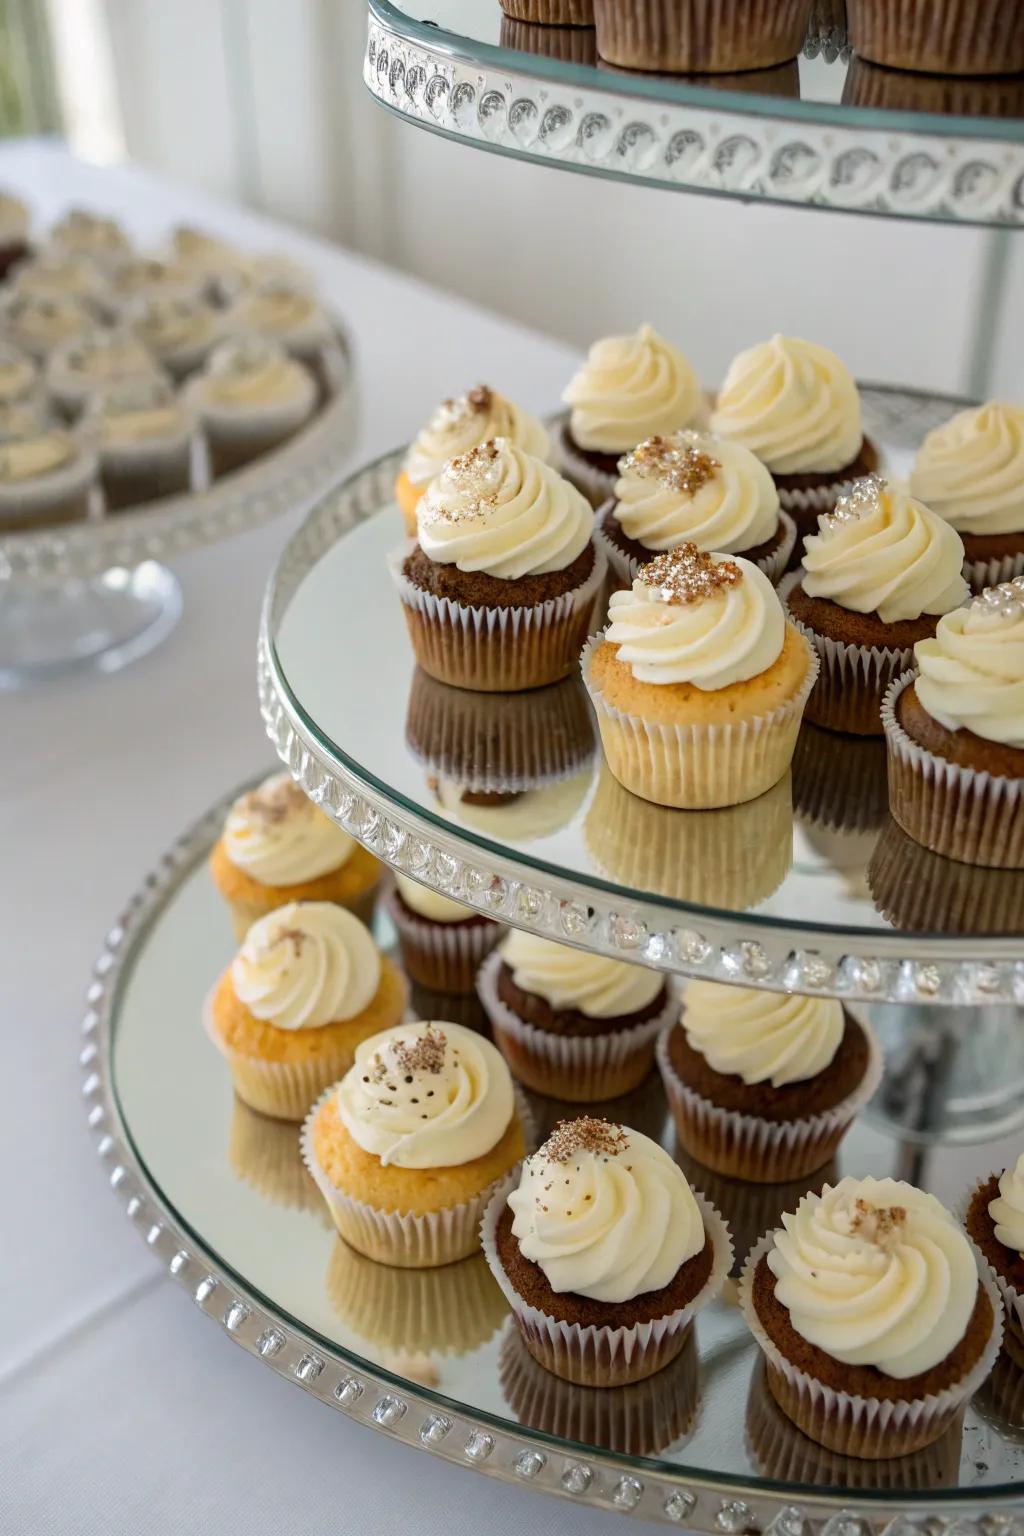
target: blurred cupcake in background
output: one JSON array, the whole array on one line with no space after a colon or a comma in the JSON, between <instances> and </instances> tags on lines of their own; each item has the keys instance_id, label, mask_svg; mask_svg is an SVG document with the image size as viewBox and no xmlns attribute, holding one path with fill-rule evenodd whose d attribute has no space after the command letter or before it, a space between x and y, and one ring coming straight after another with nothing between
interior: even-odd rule
<instances>
[{"instance_id":1,"label":"blurred cupcake in background","mask_svg":"<svg viewBox=\"0 0 1024 1536\"><path fill-rule=\"evenodd\" d=\"M486 916L441 894L401 873L395 873L395 886L388 892L386 907L398 933L403 967L410 978L424 987L443 993L470 994L474 989L477 970L486 955L502 937L502 926Z\"/></svg>"},{"instance_id":2,"label":"blurred cupcake in background","mask_svg":"<svg viewBox=\"0 0 1024 1536\"><path fill-rule=\"evenodd\" d=\"M130 379L159 380L164 377L153 357L141 342L127 329L97 328L56 348L48 359L45 373L46 387L54 404L65 419L75 421L87 407L93 394L111 384Z\"/></svg>"},{"instance_id":3,"label":"blurred cupcake in background","mask_svg":"<svg viewBox=\"0 0 1024 1536\"><path fill-rule=\"evenodd\" d=\"M0 444L0 529L15 531L51 524L75 522L88 517L97 474L97 457L92 448L68 431L44 425L27 436L12 438Z\"/></svg>"},{"instance_id":4,"label":"blurred cupcake in background","mask_svg":"<svg viewBox=\"0 0 1024 1536\"><path fill-rule=\"evenodd\" d=\"M30 212L27 204L20 198L8 192L0 192L0 281L5 280L12 267L29 255Z\"/></svg>"},{"instance_id":5,"label":"blurred cupcake in background","mask_svg":"<svg viewBox=\"0 0 1024 1536\"><path fill-rule=\"evenodd\" d=\"M774 65L800 54L806 36L812 0L629 0L593 0L599 55L624 69L678 73L754 70Z\"/></svg>"},{"instance_id":6,"label":"blurred cupcake in background","mask_svg":"<svg viewBox=\"0 0 1024 1536\"><path fill-rule=\"evenodd\" d=\"M87 258L70 253L45 251L16 266L9 275L7 281L14 293L22 297L44 300L73 299L86 307L98 318L106 313L109 303L109 290L105 278L93 262Z\"/></svg>"},{"instance_id":7,"label":"blurred cupcake in background","mask_svg":"<svg viewBox=\"0 0 1024 1536\"><path fill-rule=\"evenodd\" d=\"M53 248L92 260L103 270L108 268L131 253L131 241L117 220L85 208L73 207L48 230L47 243Z\"/></svg>"},{"instance_id":8,"label":"blurred cupcake in background","mask_svg":"<svg viewBox=\"0 0 1024 1536\"><path fill-rule=\"evenodd\" d=\"M10 293L0 304L0 323L9 342L39 363L43 363L57 347L91 333L95 329L96 315L89 306L76 297L45 297L21 293Z\"/></svg>"},{"instance_id":9,"label":"blurred cupcake in background","mask_svg":"<svg viewBox=\"0 0 1024 1536\"><path fill-rule=\"evenodd\" d=\"M203 289L203 280L193 269L174 259L151 255L132 254L117 263L109 273L110 292L120 305L132 302L173 298L190 302L199 297Z\"/></svg>"},{"instance_id":10,"label":"blurred cupcake in background","mask_svg":"<svg viewBox=\"0 0 1024 1536\"><path fill-rule=\"evenodd\" d=\"M177 380L182 381L204 365L225 332L221 313L202 297L164 293L144 296L127 304L123 312L124 321L153 356Z\"/></svg>"},{"instance_id":11,"label":"blurred cupcake in background","mask_svg":"<svg viewBox=\"0 0 1024 1536\"><path fill-rule=\"evenodd\" d=\"M228 474L291 440L313 414L317 404L317 385L305 365L289 357L275 344L263 338L238 336L217 344L201 372L193 376L186 387L186 398L200 418L208 448L212 476Z\"/></svg>"},{"instance_id":12,"label":"blurred cupcake in background","mask_svg":"<svg viewBox=\"0 0 1024 1536\"><path fill-rule=\"evenodd\" d=\"M35 361L28 355L6 340L0 340L0 404L5 406L36 395L39 389L40 371Z\"/></svg>"},{"instance_id":13,"label":"blurred cupcake in background","mask_svg":"<svg viewBox=\"0 0 1024 1536\"><path fill-rule=\"evenodd\" d=\"M330 318L318 299L304 287L281 280L267 280L243 290L227 311L225 323L228 330L263 335L276 342L291 356L303 363L317 379L322 393L326 394L331 386L324 359L335 340L335 330Z\"/></svg>"},{"instance_id":14,"label":"blurred cupcake in background","mask_svg":"<svg viewBox=\"0 0 1024 1536\"><path fill-rule=\"evenodd\" d=\"M99 454L101 482L106 510L112 512L189 491L193 481L193 452L197 435L197 422L192 411L166 380L155 374L143 374L98 388L91 396L83 424Z\"/></svg>"}]
</instances>

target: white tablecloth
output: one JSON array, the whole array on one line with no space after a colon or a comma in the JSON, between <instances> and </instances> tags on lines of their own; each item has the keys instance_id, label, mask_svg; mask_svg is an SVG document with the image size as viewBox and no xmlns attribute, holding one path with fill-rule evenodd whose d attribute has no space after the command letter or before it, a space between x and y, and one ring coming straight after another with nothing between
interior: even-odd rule
<instances>
[{"instance_id":1,"label":"white tablecloth","mask_svg":"<svg viewBox=\"0 0 1024 1536\"><path fill-rule=\"evenodd\" d=\"M86 1131L76 1062L83 991L104 934L130 894L175 835L225 790L272 759L257 713L254 679L258 605L270 567L295 518L179 561L186 613L167 645L114 678L77 677L0 701L2 896L0 900L0 1016L3 1022L3 1113L0 1119L0 1530L7 1536L178 1536L198 1530L214 1536L470 1530L494 1536L513 1530L594 1533L626 1529L620 1521L447 1466L334 1414L242 1353L164 1278L111 1196ZM355 463L407 439L436 399L485 378L538 411L554 408L573 358L567 349L401 275L130 167L99 169L78 163L56 145L16 144L0 148L0 186L29 197L45 223L76 202L113 212L141 239L154 240L179 220L200 223L239 243L289 252L314 269L325 297L345 315L357 339L365 414Z\"/></svg>"}]
</instances>

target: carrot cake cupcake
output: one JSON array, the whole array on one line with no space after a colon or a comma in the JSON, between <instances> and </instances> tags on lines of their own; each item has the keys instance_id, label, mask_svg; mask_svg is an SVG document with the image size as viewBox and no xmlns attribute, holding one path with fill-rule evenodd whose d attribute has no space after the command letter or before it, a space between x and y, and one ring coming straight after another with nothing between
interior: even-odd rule
<instances>
[{"instance_id":1,"label":"carrot cake cupcake","mask_svg":"<svg viewBox=\"0 0 1024 1536\"><path fill-rule=\"evenodd\" d=\"M768 1233L749 1256L740 1285L740 1304L746 1321L766 1357L768 1386L779 1407L809 1438L838 1453L866 1459L904 1455L933 1443L946 1431L990 1371L1000 1348L1003 1324L999 1294L962 1227L934 1197L898 1180L848 1177L819 1195L805 1196L793 1214L784 1215L782 1229Z\"/></svg>"},{"instance_id":2,"label":"carrot cake cupcake","mask_svg":"<svg viewBox=\"0 0 1024 1536\"><path fill-rule=\"evenodd\" d=\"M209 358L202 372L194 376L186 387L186 397L200 417L209 451L211 470L215 477L233 471L289 441L312 416L317 406L317 385L309 370L271 341L253 336L239 337L220 342Z\"/></svg>"},{"instance_id":3,"label":"carrot cake cupcake","mask_svg":"<svg viewBox=\"0 0 1024 1536\"><path fill-rule=\"evenodd\" d=\"M963 545L955 529L906 492L874 475L860 481L819 522L819 532L805 541L802 575L782 592L790 615L819 657L821 671L806 708L807 719L826 728L862 735L882 734L881 707L888 685L912 664L914 643L934 635L939 616L959 607L969 594L962 575Z\"/></svg>"},{"instance_id":4,"label":"carrot cake cupcake","mask_svg":"<svg viewBox=\"0 0 1024 1536\"><path fill-rule=\"evenodd\" d=\"M250 925L268 912L295 901L331 902L350 909L364 921L369 922L382 869L378 861L312 802L286 772L280 772L241 796L230 808L222 835L210 855L210 868L216 886L228 904L238 940L244 939Z\"/></svg>"},{"instance_id":5,"label":"carrot cake cupcake","mask_svg":"<svg viewBox=\"0 0 1024 1536\"><path fill-rule=\"evenodd\" d=\"M608 767L625 789L657 804L686 810L741 804L763 793L787 773L805 703L817 675L818 660L796 628L787 621L778 597L767 576L743 557L701 552L692 542L666 553L641 569L630 590L612 594L606 630L589 641L582 657L583 677L595 707Z\"/></svg>"},{"instance_id":6,"label":"carrot cake cupcake","mask_svg":"<svg viewBox=\"0 0 1024 1536\"><path fill-rule=\"evenodd\" d=\"M252 924L240 950L216 986L207 1005L205 1025L212 1040L228 1061L237 1094L252 1108L276 1118L300 1121L320 1094L350 1067L357 1046L364 1040L399 1023L406 1005L407 987L401 972L376 946L367 928L351 913L329 902L291 902Z\"/></svg>"},{"instance_id":7,"label":"carrot cake cupcake","mask_svg":"<svg viewBox=\"0 0 1024 1536\"><path fill-rule=\"evenodd\" d=\"M550 461L551 447L547 432L539 420L488 386L481 384L456 398L443 401L429 421L423 426L409 448L395 486L395 493L409 537L416 537L416 510L431 481L441 474L448 462L495 438L502 438L539 459Z\"/></svg>"},{"instance_id":8,"label":"carrot cake cupcake","mask_svg":"<svg viewBox=\"0 0 1024 1536\"><path fill-rule=\"evenodd\" d=\"M91 492L96 480L97 464L95 452L70 433L58 428L43 428L28 436L0 443L0 528L11 531L80 520L88 516Z\"/></svg>"},{"instance_id":9,"label":"carrot cake cupcake","mask_svg":"<svg viewBox=\"0 0 1024 1536\"><path fill-rule=\"evenodd\" d=\"M535 1155L526 1159L519 1179L500 1188L488 1205L481 1232L484 1252L532 1356L555 1375L580 1386L617 1387L649 1377L681 1355L692 1318L720 1291L731 1265L732 1251L728 1231L719 1214L691 1189L677 1164L661 1146L629 1128L591 1117L562 1122Z\"/></svg>"},{"instance_id":10,"label":"carrot cake cupcake","mask_svg":"<svg viewBox=\"0 0 1024 1536\"><path fill-rule=\"evenodd\" d=\"M673 990L662 974L642 966L581 951L523 931L512 930L481 968L477 987L498 1045L516 1077L534 1091L571 1102L597 1102L617 1097L632 1090L645 1078L653 1065L655 1039L676 1007Z\"/></svg>"},{"instance_id":11,"label":"carrot cake cupcake","mask_svg":"<svg viewBox=\"0 0 1024 1536\"><path fill-rule=\"evenodd\" d=\"M106 510L115 511L188 491L192 483L192 459L197 430L194 414L164 378L157 374L144 374L119 381L95 391L86 413L84 428L92 436L99 454L101 482Z\"/></svg>"},{"instance_id":12,"label":"carrot cake cupcake","mask_svg":"<svg viewBox=\"0 0 1024 1536\"><path fill-rule=\"evenodd\" d=\"M428 1268L465 1258L480 1247L480 1218L498 1183L517 1167L527 1148L528 1131L506 1065L494 1047L480 1035L443 1021L393 1026L358 1045L351 1070L313 1107L302 1130L303 1154L342 1237L365 1256L401 1267Z\"/></svg>"},{"instance_id":13,"label":"carrot cake cupcake","mask_svg":"<svg viewBox=\"0 0 1024 1536\"><path fill-rule=\"evenodd\" d=\"M981 1182L973 1191L968 1202L965 1220L967 1232L980 1251L997 1283L1005 1305L1008 1329L1007 1342L1011 1341L1020 1364L1024 1365L1024 1153L1013 1165Z\"/></svg>"},{"instance_id":14,"label":"carrot cake cupcake","mask_svg":"<svg viewBox=\"0 0 1024 1536\"><path fill-rule=\"evenodd\" d=\"M838 1000L763 991L694 980L686 984L682 1017L667 1027L658 1043L658 1061L681 1147L698 1161L719 1173L760 1183L791 1181L810 1174L831 1159L856 1115L878 1087L882 1055L872 1033L845 1011Z\"/></svg>"},{"instance_id":15,"label":"carrot cake cupcake","mask_svg":"<svg viewBox=\"0 0 1024 1536\"><path fill-rule=\"evenodd\" d=\"M911 493L958 530L966 552L964 574L975 593L1024 574L1024 406L990 402L960 413L927 436L915 460L909 483Z\"/></svg>"},{"instance_id":16,"label":"carrot cake cupcake","mask_svg":"<svg viewBox=\"0 0 1024 1536\"><path fill-rule=\"evenodd\" d=\"M410 978L428 989L462 995L473 993L479 964L501 937L503 927L486 916L433 890L404 874L395 873L395 887L388 894L387 909L398 933L403 966Z\"/></svg>"}]
</instances>

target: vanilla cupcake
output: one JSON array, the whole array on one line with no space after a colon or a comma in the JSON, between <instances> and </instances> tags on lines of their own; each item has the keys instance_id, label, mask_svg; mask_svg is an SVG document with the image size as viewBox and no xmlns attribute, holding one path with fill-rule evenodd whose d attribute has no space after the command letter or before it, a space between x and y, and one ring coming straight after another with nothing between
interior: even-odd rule
<instances>
[{"instance_id":1,"label":"vanilla cupcake","mask_svg":"<svg viewBox=\"0 0 1024 1536\"><path fill-rule=\"evenodd\" d=\"M252 924L239 952L214 989L206 1006L205 1028L229 1064L236 1092L251 1108L279 1119L300 1120L325 1089L349 1069L359 1043L400 1021L406 1005L408 988L399 970L378 949L366 927L353 914L330 902L291 902Z\"/></svg>"},{"instance_id":2,"label":"vanilla cupcake","mask_svg":"<svg viewBox=\"0 0 1024 1536\"><path fill-rule=\"evenodd\" d=\"M957 529L963 542L965 555L964 575L975 593L1024 574L1024 407L992 401L960 413L928 434L915 460L909 482L911 493Z\"/></svg>"},{"instance_id":3,"label":"vanilla cupcake","mask_svg":"<svg viewBox=\"0 0 1024 1536\"><path fill-rule=\"evenodd\" d=\"M559 441L567 475L598 508L614 491L619 458L648 438L668 435L701 422L705 415L705 400L696 376L684 355L646 324L633 334L606 338L595 342L561 398L571 409Z\"/></svg>"},{"instance_id":4,"label":"vanilla cupcake","mask_svg":"<svg viewBox=\"0 0 1024 1536\"><path fill-rule=\"evenodd\" d=\"M7 441L0 446L0 530L17 531L48 525L72 522L89 516L91 492L96 480L97 464L95 452L65 430L44 428L30 436Z\"/></svg>"},{"instance_id":5,"label":"vanilla cupcake","mask_svg":"<svg viewBox=\"0 0 1024 1536\"><path fill-rule=\"evenodd\" d=\"M239 280L247 280L251 269L252 258L248 253L211 233L192 226L180 225L173 231L170 243L170 258L194 273L210 296L222 299L235 288Z\"/></svg>"},{"instance_id":6,"label":"vanilla cupcake","mask_svg":"<svg viewBox=\"0 0 1024 1536\"><path fill-rule=\"evenodd\" d=\"M97 328L56 348L49 357L46 367L46 387L55 406L66 419L75 420L87 406L94 393L117 381L142 378L160 380L161 374L152 356L137 338L128 331Z\"/></svg>"},{"instance_id":7,"label":"vanilla cupcake","mask_svg":"<svg viewBox=\"0 0 1024 1536\"><path fill-rule=\"evenodd\" d=\"M131 244L127 235L115 219L97 214L88 209L74 207L48 231L48 242L54 248L91 259L102 267L107 267L130 254Z\"/></svg>"},{"instance_id":8,"label":"vanilla cupcake","mask_svg":"<svg viewBox=\"0 0 1024 1536\"><path fill-rule=\"evenodd\" d=\"M2 321L7 340L41 364L57 347L91 333L95 329L96 319L94 311L79 299L71 296L49 297L14 293L2 304Z\"/></svg>"},{"instance_id":9,"label":"vanilla cupcake","mask_svg":"<svg viewBox=\"0 0 1024 1536\"><path fill-rule=\"evenodd\" d=\"M34 438L46 433L53 423L44 397L37 393L9 401L0 400L0 443Z\"/></svg>"},{"instance_id":10,"label":"vanilla cupcake","mask_svg":"<svg viewBox=\"0 0 1024 1536\"><path fill-rule=\"evenodd\" d=\"M182 380L204 365L224 333L224 322L220 311L200 296L164 293L142 297L126 305L123 313L124 321L161 366L167 369L176 380Z\"/></svg>"},{"instance_id":11,"label":"vanilla cupcake","mask_svg":"<svg viewBox=\"0 0 1024 1536\"><path fill-rule=\"evenodd\" d=\"M187 386L187 398L200 417L209 450L211 470L215 477L228 473L286 443L305 425L317 407L317 386L310 371L272 342L261 338L240 336L220 343L211 354L202 373L194 377Z\"/></svg>"},{"instance_id":12,"label":"vanilla cupcake","mask_svg":"<svg viewBox=\"0 0 1024 1536\"><path fill-rule=\"evenodd\" d=\"M492 1045L476 1033L443 1021L393 1026L365 1041L356 1049L354 1065L311 1111L302 1130L303 1154L341 1235L358 1252L389 1265L429 1269L467 1257L480 1247L480 1218L497 1184L517 1166L526 1151L528 1134L506 1065Z\"/></svg>"},{"instance_id":13,"label":"vanilla cupcake","mask_svg":"<svg viewBox=\"0 0 1024 1536\"><path fill-rule=\"evenodd\" d=\"M400 873L395 873L395 887L388 894L387 909L398 933L404 969L412 980L429 989L462 995L473 992L478 966L502 935L501 926L485 916Z\"/></svg>"},{"instance_id":14,"label":"vanilla cupcake","mask_svg":"<svg viewBox=\"0 0 1024 1536\"><path fill-rule=\"evenodd\" d=\"M192 483L192 458L197 429L194 413L161 375L143 373L97 389L92 396L82 425L99 453L100 477L107 512L116 511L189 491Z\"/></svg>"},{"instance_id":15,"label":"vanilla cupcake","mask_svg":"<svg viewBox=\"0 0 1024 1536\"><path fill-rule=\"evenodd\" d=\"M223 831L210 856L210 869L216 886L229 906L236 935L241 941L254 921L275 909L296 901L331 902L351 910L364 921L369 922L381 873L380 863L310 800L286 772L280 772L241 796L230 808Z\"/></svg>"}]
</instances>

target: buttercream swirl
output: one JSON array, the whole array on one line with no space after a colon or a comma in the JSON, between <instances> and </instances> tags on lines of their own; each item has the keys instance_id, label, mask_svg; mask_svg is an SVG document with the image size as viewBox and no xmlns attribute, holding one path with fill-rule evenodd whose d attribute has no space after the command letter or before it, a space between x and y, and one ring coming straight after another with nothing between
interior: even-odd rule
<instances>
[{"instance_id":1,"label":"buttercream swirl","mask_svg":"<svg viewBox=\"0 0 1024 1536\"><path fill-rule=\"evenodd\" d=\"M990 402L960 413L927 435L912 469L910 484L911 493L964 533L994 535L1024 531L1024 406Z\"/></svg>"},{"instance_id":2,"label":"buttercream swirl","mask_svg":"<svg viewBox=\"0 0 1024 1536\"><path fill-rule=\"evenodd\" d=\"M732 562L741 572L741 579L698 601L679 603L665 601L660 588L646 584L643 569L628 590L614 593L609 601L609 622L604 638L619 647L618 658L630 667L638 681L655 684L689 683L705 691L718 690L758 675L771 667L781 654L785 641L785 617L778 597L768 578L748 560L714 553L709 556L714 563Z\"/></svg>"},{"instance_id":3,"label":"buttercream swirl","mask_svg":"<svg viewBox=\"0 0 1024 1536\"><path fill-rule=\"evenodd\" d=\"M824 1071L834 1059L843 1038L845 1023L841 1002L796 994L786 995L693 980L686 984L682 1025L689 1045L700 1053L717 1073L739 1076L747 1085L769 1082L775 1087L806 1080Z\"/></svg>"},{"instance_id":4,"label":"buttercream swirl","mask_svg":"<svg viewBox=\"0 0 1024 1536\"><path fill-rule=\"evenodd\" d=\"M58 428L23 439L13 439L0 446L0 481L9 484L34 480L59 470L72 462L78 452L72 435Z\"/></svg>"},{"instance_id":5,"label":"buttercream swirl","mask_svg":"<svg viewBox=\"0 0 1024 1536\"><path fill-rule=\"evenodd\" d=\"M988 1205L988 1213L995 1225L995 1235L998 1241L1006 1247L1024 1256L1024 1154L1022 1154L1012 1168L1007 1168L998 1180L999 1195Z\"/></svg>"},{"instance_id":6,"label":"buttercream swirl","mask_svg":"<svg viewBox=\"0 0 1024 1536\"><path fill-rule=\"evenodd\" d=\"M155 374L156 366L150 354L139 340L127 331L97 329L66 343L53 353L47 367L48 381L57 389L71 388L78 390L92 383L103 382L132 375Z\"/></svg>"},{"instance_id":7,"label":"buttercream swirl","mask_svg":"<svg viewBox=\"0 0 1024 1536\"><path fill-rule=\"evenodd\" d=\"M49 298L75 297L85 302L94 301L104 292L105 284L95 265L85 257L72 253L51 252L36 257L17 267L12 280L14 291L28 297Z\"/></svg>"},{"instance_id":8,"label":"buttercream swirl","mask_svg":"<svg viewBox=\"0 0 1024 1536\"><path fill-rule=\"evenodd\" d=\"M222 342L214 352L203 375L194 381L201 399L207 405L231 410L296 402L314 394L311 376L302 365L289 357L275 343L248 336Z\"/></svg>"},{"instance_id":9,"label":"buttercream swirl","mask_svg":"<svg viewBox=\"0 0 1024 1536\"><path fill-rule=\"evenodd\" d=\"M231 863L266 886L281 887L315 879L342 867L353 853L355 841L310 800L286 772L271 775L256 788L245 793L230 807L223 833L224 849Z\"/></svg>"},{"instance_id":10,"label":"buttercream swirl","mask_svg":"<svg viewBox=\"0 0 1024 1536\"><path fill-rule=\"evenodd\" d=\"M413 1170L463 1165L485 1155L503 1138L515 1111L513 1086L508 1067L498 1050L478 1033L453 1023L428 1021L397 1026L363 1042L356 1048L354 1064L337 1088L337 1110L342 1123L360 1147L384 1163Z\"/></svg>"},{"instance_id":11,"label":"buttercream swirl","mask_svg":"<svg viewBox=\"0 0 1024 1536\"><path fill-rule=\"evenodd\" d=\"M459 397L443 401L429 422L419 431L407 454L404 467L409 480L416 486L426 487L444 468L447 462L494 438L501 438L546 462L550 456L550 441L546 430L537 419L504 396L484 385L479 385Z\"/></svg>"},{"instance_id":12,"label":"buttercream swirl","mask_svg":"<svg viewBox=\"0 0 1024 1536\"><path fill-rule=\"evenodd\" d=\"M82 208L73 208L50 230L50 240L54 246L86 255L101 258L118 257L130 249L128 237L116 221Z\"/></svg>"},{"instance_id":13,"label":"buttercream swirl","mask_svg":"<svg viewBox=\"0 0 1024 1536\"><path fill-rule=\"evenodd\" d=\"M626 535L653 551L669 550L689 541L706 551L732 552L752 549L770 540L778 530L779 496L768 469L745 447L697 432L683 431L664 438L648 439L620 461L614 514Z\"/></svg>"},{"instance_id":14,"label":"buttercream swirl","mask_svg":"<svg viewBox=\"0 0 1024 1536\"><path fill-rule=\"evenodd\" d=\"M817 344L777 334L770 339L738 354L729 367L711 418L712 429L717 435L742 443L776 474L839 471L855 461L863 441L860 399L855 382L844 364L833 352Z\"/></svg>"},{"instance_id":15,"label":"buttercream swirl","mask_svg":"<svg viewBox=\"0 0 1024 1536\"><path fill-rule=\"evenodd\" d=\"M163 293L142 298L127 307L131 323L140 340L160 357L164 359L211 344L223 331L221 313L203 298Z\"/></svg>"},{"instance_id":16,"label":"buttercream swirl","mask_svg":"<svg viewBox=\"0 0 1024 1536\"><path fill-rule=\"evenodd\" d=\"M434 891L405 875L395 872L395 882L403 902L411 911L427 920L442 923L462 922L474 916L473 910L464 905Z\"/></svg>"},{"instance_id":17,"label":"buttercream swirl","mask_svg":"<svg viewBox=\"0 0 1024 1536\"><path fill-rule=\"evenodd\" d=\"M650 325L644 324L633 334L598 339L591 347L586 359L562 395L563 401L571 407L570 426L573 439L580 448L607 453L624 453L646 438L671 433L691 424L703 411L703 397L696 375L683 354L659 335Z\"/></svg>"},{"instance_id":18,"label":"buttercream swirl","mask_svg":"<svg viewBox=\"0 0 1024 1536\"><path fill-rule=\"evenodd\" d=\"M661 974L641 966L581 951L520 930L512 930L500 945L499 954L511 972L515 985L523 991L542 997L555 1010L575 1010L594 1019L619 1018L646 1009L658 996L666 984Z\"/></svg>"},{"instance_id":19,"label":"buttercream swirl","mask_svg":"<svg viewBox=\"0 0 1024 1536\"><path fill-rule=\"evenodd\" d=\"M803 1197L795 1213L784 1215L767 1262L776 1280L775 1297L788 1310L795 1332L842 1364L873 1366L894 1379L904 1380L937 1366L963 1339L975 1305L979 1281L976 1261L964 1232L937 1199L900 1180L846 1177L835 1186Z\"/></svg>"},{"instance_id":20,"label":"buttercream swirl","mask_svg":"<svg viewBox=\"0 0 1024 1536\"><path fill-rule=\"evenodd\" d=\"M525 1162L518 1187L507 1198L514 1217L512 1231L525 1258L539 1266L555 1293L570 1292L609 1304L622 1303L668 1285L685 1263L703 1250L706 1238L701 1212L681 1169L661 1146L631 1128L585 1119L561 1124L539 1151Z\"/></svg>"},{"instance_id":21,"label":"buttercream swirl","mask_svg":"<svg viewBox=\"0 0 1024 1536\"><path fill-rule=\"evenodd\" d=\"M498 437L449 462L418 503L417 515L419 543L428 557L440 563L453 563L463 572L482 572L497 578L510 580L566 569L590 543L594 521L593 510L580 492L546 463L507 440Z\"/></svg>"},{"instance_id":22,"label":"buttercream swirl","mask_svg":"<svg viewBox=\"0 0 1024 1536\"><path fill-rule=\"evenodd\" d=\"M870 477L856 483L850 497L840 499L834 512L818 517L819 533L805 539L803 590L810 596L826 598L853 612L876 613L885 624L914 619L924 614L943 614L961 605L969 592L962 575L963 543L954 528L901 488Z\"/></svg>"},{"instance_id":23,"label":"buttercream swirl","mask_svg":"<svg viewBox=\"0 0 1024 1536\"><path fill-rule=\"evenodd\" d=\"M1024 750L1024 581L1012 583L1010 590L1020 588L1017 602L1009 601L1003 610L984 596L940 618L935 637L916 643L914 655L920 672L915 684L918 697L927 712L949 730L967 729L981 738ZM1002 589L990 589L994 596Z\"/></svg>"},{"instance_id":24,"label":"buttercream swirl","mask_svg":"<svg viewBox=\"0 0 1024 1536\"><path fill-rule=\"evenodd\" d=\"M95 322L92 312L76 297L70 295L62 297L27 294L14 294L7 304L4 313L13 341L34 356L45 355L53 347L93 327Z\"/></svg>"},{"instance_id":25,"label":"buttercream swirl","mask_svg":"<svg viewBox=\"0 0 1024 1536\"><path fill-rule=\"evenodd\" d=\"M232 310L232 321L243 329L269 334L284 343L297 333L305 333L311 338L329 333L329 324L322 308L316 299L301 286L281 281L265 281L258 287L243 294Z\"/></svg>"},{"instance_id":26,"label":"buttercream swirl","mask_svg":"<svg viewBox=\"0 0 1024 1536\"><path fill-rule=\"evenodd\" d=\"M311 1029L354 1018L368 1006L377 992L381 974L381 957L367 928L351 913L335 904L322 902L292 902L255 921L230 969L236 996L256 1018L284 1030Z\"/></svg>"}]
</instances>

